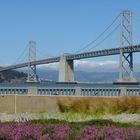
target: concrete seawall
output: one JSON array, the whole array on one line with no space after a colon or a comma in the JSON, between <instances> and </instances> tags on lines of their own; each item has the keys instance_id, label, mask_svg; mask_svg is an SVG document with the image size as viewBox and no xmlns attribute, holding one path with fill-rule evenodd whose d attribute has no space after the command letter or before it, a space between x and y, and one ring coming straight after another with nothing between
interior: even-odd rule
<instances>
[{"instance_id":1,"label":"concrete seawall","mask_svg":"<svg viewBox=\"0 0 140 140\"><path fill-rule=\"evenodd\" d=\"M29 95L0 95L0 112L2 113L6 112L4 113L11 113L28 112L59 112L59 109L57 103L57 98L59 97L51 96Z\"/></svg>"}]
</instances>

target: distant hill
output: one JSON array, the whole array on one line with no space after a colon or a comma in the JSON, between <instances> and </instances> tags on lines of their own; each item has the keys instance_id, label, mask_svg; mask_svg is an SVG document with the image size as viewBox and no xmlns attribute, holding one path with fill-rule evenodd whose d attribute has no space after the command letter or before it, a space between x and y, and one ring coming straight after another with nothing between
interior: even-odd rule
<instances>
[{"instance_id":1,"label":"distant hill","mask_svg":"<svg viewBox=\"0 0 140 140\"><path fill-rule=\"evenodd\" d=\"M26 80L27 74L23 72L21 72L14 70L7 70L9 71L0 72L0 83L17 83L22 82Z\"/></svg>"}]
</instances>

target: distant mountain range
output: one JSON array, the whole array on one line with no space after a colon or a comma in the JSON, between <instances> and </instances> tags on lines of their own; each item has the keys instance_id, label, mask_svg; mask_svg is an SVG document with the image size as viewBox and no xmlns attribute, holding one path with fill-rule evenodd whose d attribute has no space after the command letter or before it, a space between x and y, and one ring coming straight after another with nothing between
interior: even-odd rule
<instances>
[{"instance_id":1,"label":"distant mountain range","mask_svg":"<svg viewBox=\"0 0 140 140\"><path fill-rule=\"evenodd\" d=\"M86 82L112 82L117 80L119 76L119 72L118 74L119 68L119 63L116 61L91 61L75 60L74 66L75 76L75 81ZM58 81L58 75L59 63L52 63L50 64L46 64L37 66L37 74L42 80L53 81ZM19 69L19 71L12 70L5 72L0 73L0 82L17 82L26 81L27 75L27 69L25 68L21 68L23 69ZM134 71L137 71L134 73L134 77L138 80L140 81L140 63L138 62L134 64Z\"/></svg>"},{"instance_id":2,"label":"distant mountain range","mask_svg":"<svg viewBox=\"0 0 140 140\"><path fill-rule=\"evenodd\" d=\"M84 82L113 82L117 80L119 76L119 73L117 72L95 72L79 71L75 71L75 81ZM0 83L17 83L26 81L27 77L27 74L24 72L12 70L8 71L7 71L0 73ZM39 70L38 69L37 74L41 80L50 81L58 81L58 71L56 70L46 70L42 69L44 70ZM140 72L135 72L134 75L135 78L139 81L140 81Z\"/></svg>"},{"instance_id":3,"label":"distant mountain range","mask_svg":"<svg viewBox=\"0 0 140 140\"><path fill-rule=\"evenodd\" d=\"M112 82L118 79L119 75L119 73L117 72L91 72L79 71L75 71L75 81L86 82ZM58 71L54 70L38 70L37 73L41 79L49 80L54 81L58 81ZM136 72L135 74L134 72L134 76L139 82L140 80L140 72Z\"/></svg>"}]
</instances>

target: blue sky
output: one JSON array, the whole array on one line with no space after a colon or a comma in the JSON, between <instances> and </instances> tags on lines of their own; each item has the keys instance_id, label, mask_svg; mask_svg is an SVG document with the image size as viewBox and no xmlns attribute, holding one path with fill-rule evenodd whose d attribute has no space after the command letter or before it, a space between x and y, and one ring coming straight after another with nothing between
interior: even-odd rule
<instances>
[{"instance_id":1,"label":"blue sky","mask_svg":"<svg viewBox=\"0 0 140 140\"><path fill-rule=\"evenodd\" d=\"M37 54L38 59L46 58L49 56L56 56L61 55L64 53L73 53L82 48L97 37L115 18L121 11L127 9L132 10L134 14L133 27L133 36L134 44L140 44L140 0L0 0L0 64L14 64L19 56L20 56L30 40L36 41L37 45L37 50L39 50ZM119 29L113 33L111 37L107 39L104 43L94 49L101 49L115 47L119 47L119 36L120 34ZM101 61L114 60L118 62L119 56L108 56L110 57L94 58L94 61ZM139 53L134 55L134 59L137 63L140 60ZM119 19L115 24L110 31L119 23ZM95 46L98 42L90 46L90 47Z\"/></svg>"}]
</instances>

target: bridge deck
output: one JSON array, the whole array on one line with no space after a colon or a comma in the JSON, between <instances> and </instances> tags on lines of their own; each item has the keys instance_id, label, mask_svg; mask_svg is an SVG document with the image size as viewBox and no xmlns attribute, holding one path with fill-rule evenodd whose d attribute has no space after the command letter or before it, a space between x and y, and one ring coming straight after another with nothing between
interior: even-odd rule
<instances>
[{"instance_id":1,"label":"bridge deck","mask_svg":"<svg viewBox=\"0 0 140 140\"><path fill-rule=\"evenodd\" d=\"M122 49L124 53L136 52L140 52L140 45L132 45L134 46L130 46L122 48L118 48L106 49L97 51L85 52L76 54L66 55L66 59L69 60L75 60L87 58L96 57L105 56L112 55L116 55L120 53L120 49ZM31 65L38 65L51 63L58 62L60 61L60 57L55 57L51 58L40 60L35 61L31 62L30 66ZM19 64L6 67L0 69L0 72L8 70L21 68L23 67L27 67L29 63L21 63L23 64Z\"/></svg>"},{"instance_id":2,"label":"bridge deck","mask_svg":"<svg viewBox=\"0 0 140 140\"><path fill-rule=\"evenodd\" d=\"M124 50L123 51L123 53L138 52L140 52L140 45L135 45L133 46L125 47L121 48L117 48L107 49L96 51L87 52L76 54L69 55L65 58L68 60L72 60L81 59L95 57L105 56L112 55L116 55L120 53L120 49Z\"/></svg>"}]
</instances>

